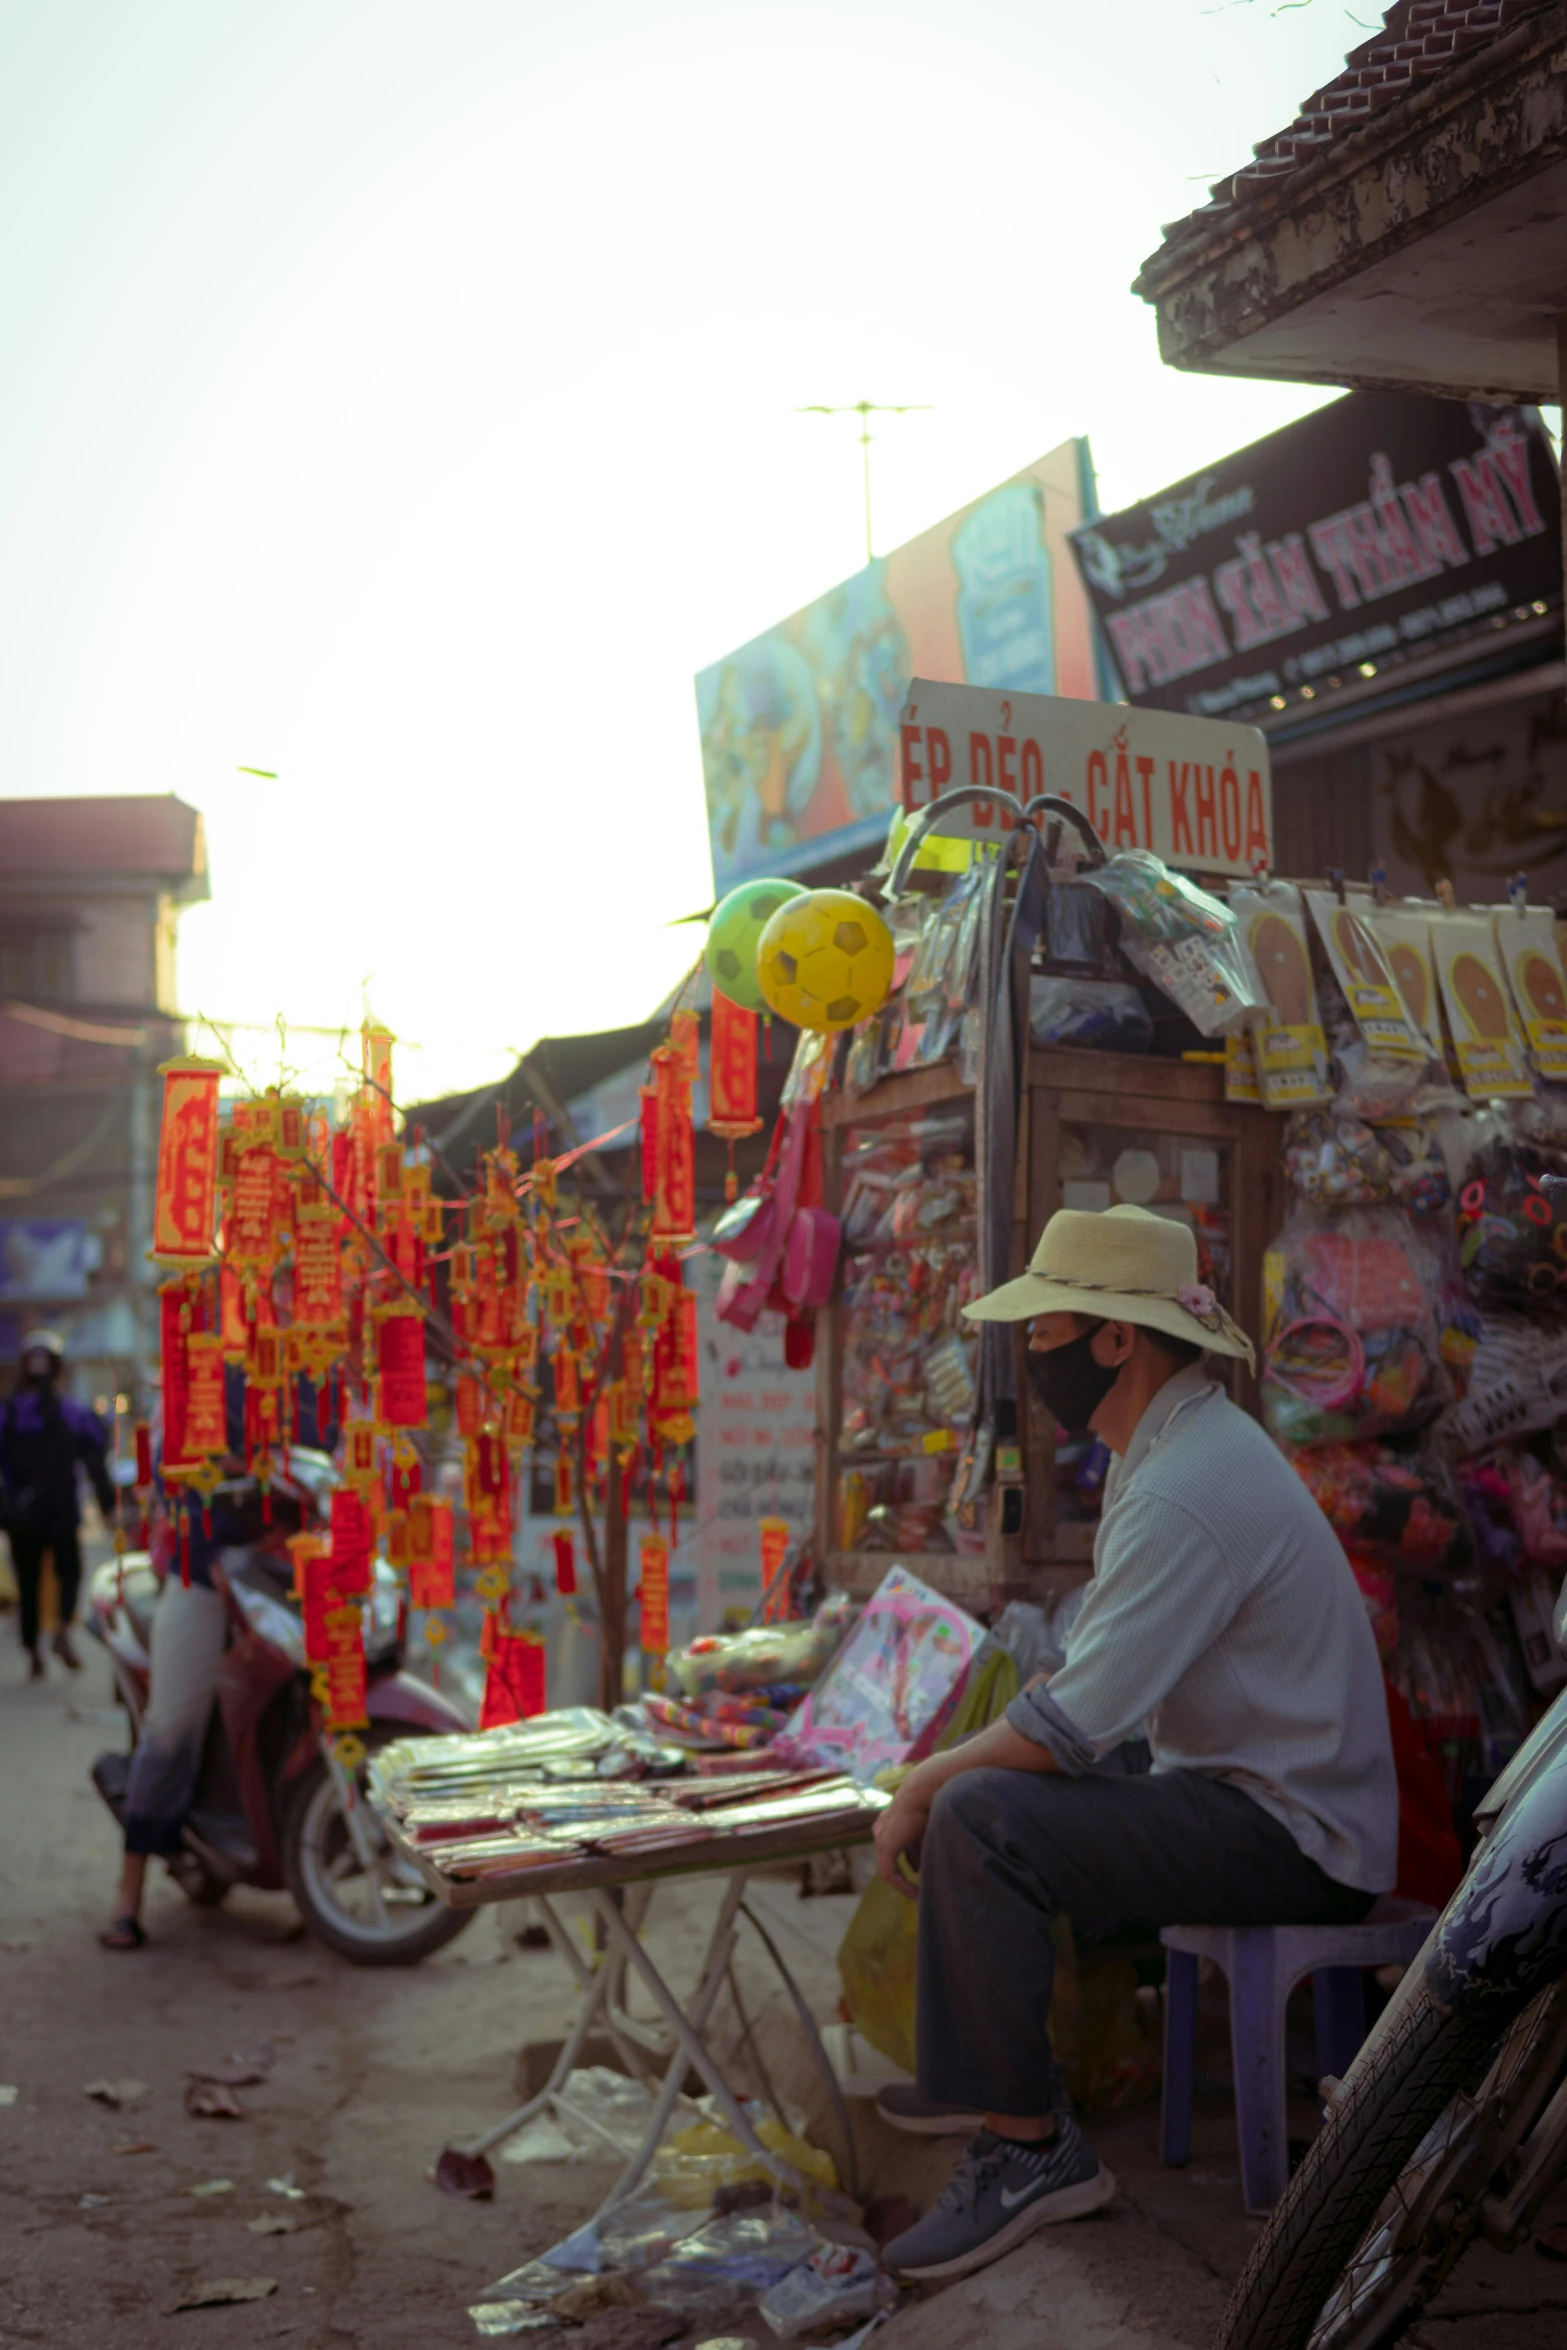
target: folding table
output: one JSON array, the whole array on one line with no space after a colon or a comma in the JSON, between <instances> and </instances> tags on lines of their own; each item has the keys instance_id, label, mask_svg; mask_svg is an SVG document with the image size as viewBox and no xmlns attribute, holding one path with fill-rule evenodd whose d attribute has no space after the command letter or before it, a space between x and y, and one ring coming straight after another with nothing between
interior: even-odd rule
<instances>
[{"instance_id":1,"label":"folding table","mask_svg":"<svg viewBox=\"0 0 1567 2350\"><path fill-rule=\"evenodd\" d=\"M705 1836L669 1850L630 1857L591 1854L455 1881L389 1817L383 1821L396 1846L445 1903L465 1909L524 1897L536 1903L549 1938L575 1979L579 2002L576 2017L545 2086L503 2121L459 2149L470 2159L486 2153L546 2108L569 2115L591 2131L600 2125L574 2110L563 2089L596 2025L602 2024L634 2077L662 2074L642 2141L594 2217L599 2218L632 2196L646 2177L691 2070L699 2074L733 2134L777 2182L802 2190L808 2185L792 2165L762 2143L706 2042L707 2027L738 1943L738 1920L744 1917L760 1937L790 1997L833 2107L845 2150L846 2182L853 2192L854 2152L847 2110L810 2009L772 1936L745 1901L748 1878L756 1868L866 1842L886 1797L865 1789L854 1812ZM640 1936L657 1882L718 1872L727 1880L691 1994L683 2006ZM603 1935L598 1960L590 1960L554 1905L564 1895L584 1895ZM631 1975L643 1983L666 2029L662 2035L628 2014L622 1994Z\"/></svg>"}]
</instances>

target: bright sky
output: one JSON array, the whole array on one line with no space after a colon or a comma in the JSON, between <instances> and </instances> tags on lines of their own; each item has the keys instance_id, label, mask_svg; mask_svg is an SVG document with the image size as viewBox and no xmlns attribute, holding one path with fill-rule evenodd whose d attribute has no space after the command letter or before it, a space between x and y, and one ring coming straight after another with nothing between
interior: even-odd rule
<instances>
[{"instance_id":1,"label":"bright sky","mask_svg":"<svg viewBox=\"0 0 1567 2350\"><path fill-rule=\"evenodd\" d=\"M833 0L831 7L536 0L5 0L0 7L0 324L7 391L0 440L0 787L7 795L174 791L206 811L215 897L183 923L183 1006L233 1020L356 1023L364 997L400 1033L403 1095L482 1082L535 1037L645 1017L701 936L667 925L710 899L692 672L858 567L862 530L853 421L795 416L802 402L927 401L934 413L887 421L875 455L878 548L907 538L1073 432L1090 434L1105 505L1123 504L1307 410L1322 394L1181 377L1159 366L1151 313L1125 290L1143 256L1365 36L1337 0L1114 0ZM259 1076L276 1074L276 1045L240 1039Z\"/></svg>"}]
</instances>

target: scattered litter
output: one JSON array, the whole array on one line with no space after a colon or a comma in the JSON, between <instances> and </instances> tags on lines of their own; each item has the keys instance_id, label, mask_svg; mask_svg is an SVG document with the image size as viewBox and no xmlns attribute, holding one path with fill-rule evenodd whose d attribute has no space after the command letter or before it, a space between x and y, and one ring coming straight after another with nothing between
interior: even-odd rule
<instances>
[{"instance_id":1,"label":"scattered litter","mask_svg":"<svg viewBox=\"0 0 1567 2350\"><path fill-rule=\"evenodd\" d=\"M619 2308L640 2308L646 2306L646 2297L634 2277L624 2274L606 2274L579 2278L556 2295L549 2305L557 2315L574 2323L580 2323L607 2310Z\"/></svg>"},{"instance_id":2,"label":"scattered litter","mask_svg":"<svg viewBox=\"0 0 1567 2350\"><path fill-rule=\"evenodd\" d=\"M207 2070L193 2070L187 2076L192 2082L226 2088L231 2090L264 2082L268 2079L268 2069L233 2060L228 2066Z\"/></svg>"},{"instance_id":3,"label":"scattered litter","mask_svg":"<svg viewBox=\"0 0 1567 2350\"><path fill-rule=\"evenodd\" d=\"M188 2082L184 2098L185 2109L191 2116L210 2118L245 2118L246 2111L233 2089L214 2080L197 2077Z\"/></svg>"},{"instance_id":4,"label":"scattered litter","mask_svg":"<svg viewBox=\"0 0 1567 2350\"><path fill-rule=\"evenodd\" d=\"M727 2335L719 2337L710 2337L695 2346L695 2350L760 2350L755 2338Z\"/></svg>"},{"instance_id":5,"label":"scattered litter","mask_svg":"<svg viewBox=\"0 0 1567 2350\"><path fill-rule=\"evenodd\" d=\"M270 2179L266 2182L269 2191L291 2200L304 2200L307 2192L295 2184L293 2171L291 2170L278 2177Z\"/></svg>"},{"instance_id":6,"label":"scattered litter","mask_svg":"<svg viewBox=\"0 0 1567 2350\"><path fill-rule=\"evenodd\" d=\"M561 2330L561 2322L546 2307L535 2308L518 2299L508 2298L469 2306L468 2313L478 2335L487 2338L512 2337L529 2333Z\"/></svg>"},{"instance_id":7,"label":"scattered litter","mask_svg":"<svg viewBox=\"0 0 1567 2350\"><path fill-rule=\"evenodd\" d=\"M10 1953L19 1955L27 1953L37 1947L36 1939L26 1936L16 1935L0 1937L0 1948Z\"/></svg>"},{"instance_id":8,"label":"scattered litter","mask_svg":"<svg viewBox=\"0 0 1567 2350\"><path fill-rule=\"evenodd\" d=\"M575 2162L581 2158L581 2148L560 2126L546 2115L541 2114L530 2121L505 2142L501 2150L501 2160L508 2164L524 2164L553 2161Z\"/></svg>"},{"instance_id":9,"label":"scattered litter","mask_svg":"<svg viewBox=\"0 0 1567 2350\"><path fill-rule=\"evenodd\" d=\"M106 2207L111 2199L106 2195L85 2191L79 2198L77 2208L83 2210Z\"/></svg>"},{"instance_id":10,"label":"scattered litter","mask_svg":"<svg viewBox=\"0 0 1567 2350\"><path fill-rule=\"evenodd\" d=\"M653 2162L652 2176L663 2193L690 2208L706 2210L720 2191L754 2181L772 2188L772 2172L732 2132L715 2121L704 2119L668 2134ZM830 2156L793 2132L758 2105L745 2109L753 2131L768 2151L790 2165L807 2183L831 2191L838 2187L837 2172Z\"/></svg>"},{"instance_id":11,"label":"scattered litter","mask_svg":"<svg viewBox=\"0 0 1567 2350\"><path fill-rule=\"evenodd\" d=\"M258 2075L265 2075L277 2060L277 2050L272 2040L267 2039L231 2053L229 2063L237 2067L253 2068ZM229 2085L240 2086L244 2083L234 2082Z\"/></svg>"},{"instance_id":12,"label":"scattered litter","mask_svg":"<svg viewBox=\"0 0 1567 2350\"><path fill-rule=\"evenodd\" d=\"M315 1972L304 1972L280 1978L276 1987L282 1991L295 1991L316 1985L320 1978Z\"/></svg>"},{"instance_id":13,"label":"scattered litter","mask_svg":"<svg viewBox=\"0 0 1567 2350\"><path fill-rule=\"evenodd\" d=\"M1558 2261L1567 2261L1567 2222L1557 2222L1543 2230L1536 2240L1536 2250L1547 2258Z\"/></svg>"},{"instance_id":14,"label":"scattered litter","mask_svg":"<svg viewBox=\"0 0 1567 2350\"><path fill-rule=\"evenodd\" d=\"M816 2249L819 2240L810 2226L794 2213L782 2208L767 2214L747 2213L711 2220L677 2244L664 2260L644 2273L643 2283L649 2299L691 2316L762 2296Z\"/></svg>"},{"instance_id":15,"label":"scattered litter","mask_svg":"<svg viewBox=\"0 0 1567 2350\"><path fill-rule=\"evenodd\" d=\"M157 2151L156 2142L144 2139L135 2139L117 2143L111 2150L113 2154L118 2156L135 2155Z\"/></svg>"},{"instance_id":16,"label":"scattered litter","mask_svg":"<svg viewBox=\"0 0 1567 2350\"><path fill-rule=\"evenodd\" d=\"M0 2107L7 2107L14 2106L18 2101L20 2093L19 2088L14 2085L0 2085Z\"/></svg>"},{"instance_id":17,"label":"scattered litter","mask_svg":"<svg viewBox=\"0 0 1567 2350\"><path fill-rule=\"evenodd\" d=\"M271 2278L223 2278L197 2283L168 2305L166 2313L171 2314L190 2309L246 2303L267 2298L277 2290L277 2281Z\"/></svg>"},{"instance_id":18,"label":"scattered litter","mask_svg":"<svg viewBox=\"0 0 1567 2350\"><path fill-rule=\"evenodd\" d=\"M85 2085L84 2094L115 2109L137 2103L148 2094L148 2084L139 2080L127 2078L118 2080L99 2079Z\"/></svg>"},{"instance_id":19,"label":"scattered litter","mask_svg":"<svg viewBox=\"0 0 1567 2350\"><path fill-rule=\"evenodd\" d=\"M456 2149L448 2148L442 2152L433 2175L435 2183L448 2194L464 2199L491 2199L494 2192L494 2170L484 2155L470 2156Z\"/></svg>"},{"instance_id":20,"label":"scattered litter","mask_svg":"<svg viewBox=\"0 0 1567 2350\"><path fill-rule=\"evenodd\" d=\"M248 2231L261 2235L280 2235L296 2232L298 2222L291 2216L279 2213L264 2212L246 2223Z\"/></svg>"},{"instance_id":21,"label":"scattered litter","mask_svg":"<svg viewBox=\"0 0 1567 2350\"><path fill-rule=\"evenodd\" d=\"M226 2178L210 2180L193 2186L187 2191L194 2197L210 2197L236 2192L234 2182Z\"/></svg>"},{"instance_id":22,"label":"scattered litter","mask_svg":"<svg viewBox=\"0 0 1567 2350\"><path fill-rule=\"evenodd\" d=\"M795 2340L810 2331L876 2315L881 2307L895 2303L898 2292L872 2255L859 2249L820 2241L814 2251L767 2292L758 2303L758 2313L776 2335Z\"/></svg>"},{"instance_id":23,"label":"scattered litter","mask_svg":"<svg viewBox=\"0 0 1567 2350\"><path fill-rule=\"evenodd\" d=\"M653 2094L644 2084L603 2065L575 2069L552 2101L554 2111L568 2131L577 2124L577 2137L586 2152L606 2146L624 2160L638 2153L653 2111Z\"/></svg>"}]
</instances>

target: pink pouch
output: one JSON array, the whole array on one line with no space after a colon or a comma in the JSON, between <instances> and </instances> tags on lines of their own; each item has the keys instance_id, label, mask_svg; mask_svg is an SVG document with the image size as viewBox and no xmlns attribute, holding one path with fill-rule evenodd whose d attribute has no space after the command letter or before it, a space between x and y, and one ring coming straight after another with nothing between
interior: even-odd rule
<instances>
[{"instance_id":1,"label":"pink pouch","mask_svg":"<svg viewBox=\"0 0 1567 2350\"><path fill-rule=\"evenodd\" d=\"M799 1208L790 1223L785 1242L780 1285L792 1305L802 1310L824 1306L830 1297L838 1259L841 1231L838 1218L822 1207Z\"/></svg>"}]
</instances>

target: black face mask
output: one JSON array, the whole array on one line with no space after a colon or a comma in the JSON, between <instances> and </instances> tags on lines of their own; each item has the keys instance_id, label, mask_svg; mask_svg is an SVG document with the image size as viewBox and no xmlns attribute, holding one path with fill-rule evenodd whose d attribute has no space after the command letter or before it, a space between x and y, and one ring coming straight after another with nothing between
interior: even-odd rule
<instances>
[{"instance_id":1,"label":"black face mask","mask_svg":"<svg viewBox=\"0 0 1567 2350\"><path fill-rule=\"evenodd\" d=\"M1091 1329L1063 1345L1045 1351L1030 1347L1026 1355L1027 1375L1036 1398L1053 1417L1064 1434L1085 1431L1096 1409L1117 1381L1122 1365L1103 1367L1094 1360L1090 1350L1096 1331Z\"/></svg>"}]
</instances>

